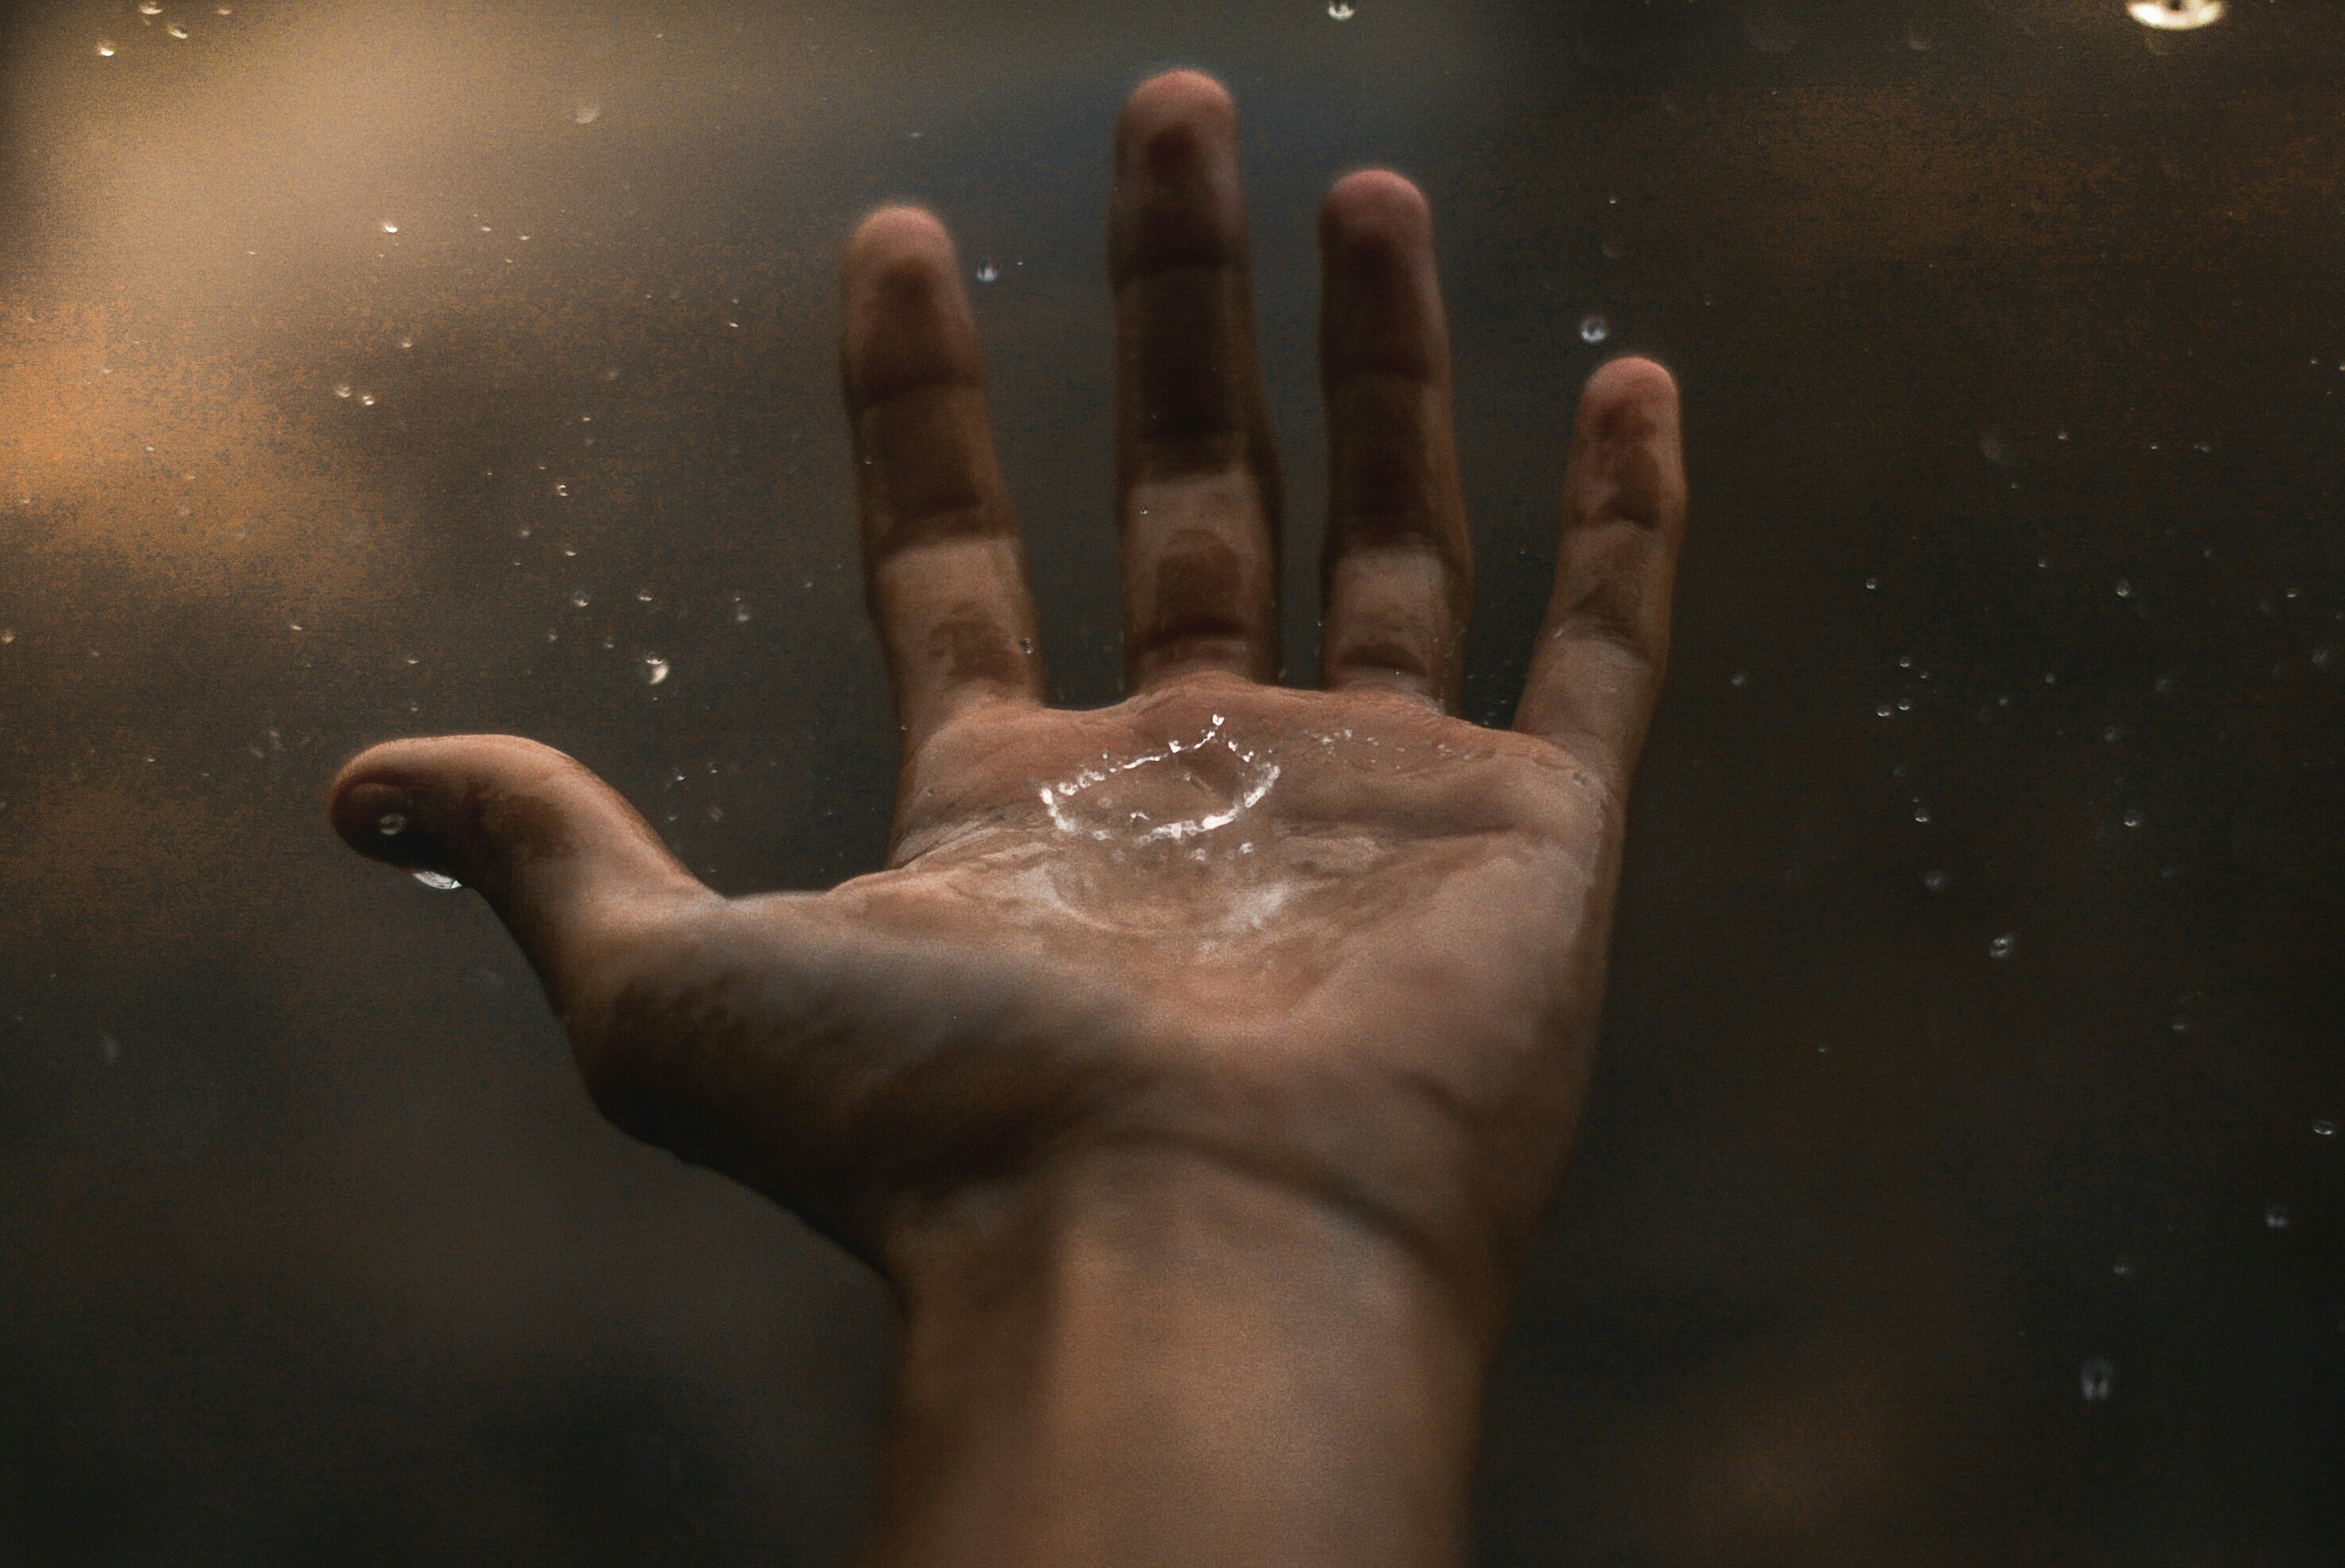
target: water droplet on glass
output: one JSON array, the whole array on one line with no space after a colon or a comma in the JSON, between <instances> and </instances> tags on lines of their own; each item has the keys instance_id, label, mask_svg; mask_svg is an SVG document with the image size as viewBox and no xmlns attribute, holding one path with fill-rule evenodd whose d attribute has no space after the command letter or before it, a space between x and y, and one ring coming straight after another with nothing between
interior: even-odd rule
<instances>
[{"instance_id":1,"label":"water droplet on glass","mask_svg":"<svg viewBox=\"0 0 2345 1568\"><path fill-rule=\"evenodd\" d=\"M601 106L597 99L586 98L578 101L574 107L572 117L576 124L584 126L593 123L601 114Z\"/></svg>"},{"instance_id":2,"label":"water droplet on glass","mask_svg":"<svg viewBox=\"0 0 2345 1568\"><path fill-rule=\"evenodd\" d=\"M566 481L554 483L553 487L553 493L555 497L566 499L570 496Z\"/></svg>"},{"instance_id":3,"label":"water droplet on glass","mask_svg":"<svg viewBox=\"0 0 2345 1568\"><path fill-rule=\"evenodd\" d=\"M163 7L159 0L140 0L137 9L142 15L151 16L159 15Z\"/></svg>"},{"instance_id":4,"label":"water droplet on glass","mask_svg":"<svg viewBox=\"0 0 2345 1568\"><path fill-rule=\"evenodd\" d=\"M648 587L637 589L635 598L638 602L645 603L651 603L654 600L654 593Z\"/></svg>"},{"instance_id":5,"label":"water droplet on glass","mask_svg":"<svg viewBox=\"0 0 2345 1568\"><path fill-rule=\"evenodd\" d=\"M1730 677L1730 685L1735 688L1741 688L1747 685L1749 677L1746 671L1736 671Z\"/></svg>"},{"instance_id":6,"label":"water droplet on glass","mask_svg":"<svg viewBox=\"0 0 2345 1568\"><path fill-rule=\"evenodd\" d=\"M1594 344L1603 342L1609 335L1609 329L1607 318L1599 313L1589 313L1582 318L1579 329L1579 334L1585 343Z\"/></svg>"},{"instance_id":7,"label":"water droplet on glass","mask_svg":"<svg viewBox=\"0 0 2345 1568\"><path fill-rule=\"evenodd\" d=\"M1931 814L1926 806L1917 805L1914 808L1912 815L1914 821L1917 824L1927 824L1932 819Z\"/></svg>"},{"instance_id":8,"label":"water droplet on glass","mask_svg":"<svg viewBox=\"0 0 2345 1568\"><path fill-rule=\"evenodd\" d=\"M670 674L671 665L669 661L654 655L645 654L643 660L642 678L647 685L656 685L665 682Z\"/></svg>"},{"instance_id":9,"label":"water droplet on glass","mask_svg":"<svg viewBox=\"0 0 2345 1568\"><path fill-rule=\"evenodd\" d=\"M752 618L752 608L746 602L736 601L732 606L731 614L733 621L737 623L747 623Z\"/></svg>"},{"instance_id":10,"label":"water droplet on glass","mask_svg":"<svg viewBox=\"0 0 2345 1568\"><path fill-rule=\"evenodd\" d=\"M977 280L982 284L989 284L998 279L1000 273L1000 269L994 261L989 258L981 261L976 269L974 275Z\"/></svg>"},{"instance_id":11,"label":"water droplet on glass","mask_svg":"<svg viewBox=\"0 0 2345 1568\"><path fill-rule=\"evenodd\" d=\"M113 41L102 39L96 46L96 53L102 57L113 57L117 53L117 47Z\"/></svg>"},{"instance_id":12,"label":"water droplet on glass","mask_svg":"<svg viewBox=\"0 0 2345 1568\"><path fill-rule=\"evenodd\" d=\"M1876 716L1884 719L1890 718L1896 710L1891 703L1883 703L1876 705L1875 711Z\"/></svg>"},{"instance_id":13,"label":"water droplet on glass","mask_svg":"<svg viewBox=\"0 0 2345 1568\"><path fill-rule=\"evenodd\" d=\"M377 824L378 834L387 837L396 836L404 831L408 824L408 818L399 812L389 812L380 816Z\"/></svg>"},{"instance_id":14,"label":"water droplet on glass","mask_svg":"<svg viewBox=\"0 0 2345 1568\"><path fill-rule=\"evenodd\" d=\"M403 350L409 350L412 349L414 340L411 335L404 335L400 339L399 347Z\"/></svg>"},{"instance_id":15,"label":"water droplet on glass","mask_svg":"<svg viewBox=\"0 0 2345 1568\"><path fill-rule=\"evenodd\" d=\"M349 399L352 394L352 388L347 383L337 383L332 389L334 395L339 399Z\"/></svg>"},{"instance_id":16,"label":"water droplet on glass","mask_svg":"<svg viewBox=\"0 0 2345 1568\"><path fill-rule=\"evenodd\" d=\"M1916 53L1928 51L1933 46L1934 40L1918 22L1909 24L1905 42L1909 50Z\"/></svg>"},{"instance_id":17,"label":"water droplet on glass","mask_svg":"<svg viewBox=\"0 0 2345 1568\"><path fill-rule=\"evenodd\" d=\"M2144 814L2138 810L2127 810L2121 816L2122 824L2127 828L2137 828L2145 822Z\"/></svg>"},{"instance_id":18,"label":"water droplet on glass","mask_svg":"<svg viewBox=\"0 0 2345 1568\"><path fill-rule=\"evenodd\" d=\"M1912 708L1912 700L1908 697L1899 697L1895 703L1895 708L1899 713L1910 712Z\"/></svg>"},{"instance_id":19,"label":"water droplet on glass","mask_svg":"<svg viewBox=\"0 0 2345 1568\"><path fill-rule=\"evenodd\" d=\"M2287 1204L2275 1202L2268 1206L2264 1217L2265 1223L2268 1229L2275 1231L2288 1229L2293 1220L2291 1213Z\"/></svg>"},{"instance_id":20,"label":"water droplet on glass","mask_svg":"<svg viewBox=\"0 0 2345 1568\"><path fill-rule=\"evenodd\" d=\"M2016 945L2015 934L2005 934L1995 937L1990 942L1988 950L1990 957L1996 960L2004 960L2012 956Z\"/></svg>"},{"instance_id":21,"label":"water droplet on glass","mask_svg":"<svg viewBox=\"0 0 2345 1568\"><path fill-rule=\"evenodd\" d=\"M1864 582L1863 586L1868 591L1877 591L1881 583L1877 577L1868 577Z\"/></svg>"},{"instance_id":22,"label":"water droplet on glass","mask_svg":"<svg viewBox=\"0 0 2345 1568\"><path fill-rule=\"evenodd\" d=\"M2130 597L2133 590L2129 580L2118 579L2115 585L2115 592L2117 597L2124 598Z\"/></svg>"},{"instance_id":23,"label":"water droplet on glass","mask_svg":"<svg viewBox=\"0 0 2345 1568\"><path fill-rule=\"evenodd\" d=\"M1998 428L1990 426L1982 429L1978 433L1978 443L1981 453L1986 461L1997 467L2010 466L2015 460L2015 450L2009 436Z\"/></svg>"},{"instance_id":24,"label":"water droplet on glass","mask_svg":"<svg viewBox=\"0 0 2345 1568\"><path fill-rule=\"evenodd\" d=\"M2121 1279L2127 1279L2132 1277L2135 1271L2135 1266L2129 1259L2118 1258L2112 1263L2112 1271L2115 1276Z\"/></svg>"},{"instance_id":25,"label":"water droplet on glass","mask_svg":"<svg viewBox=\"0 0 2345 1568\"><path fill-rule=\"evenodd\" d=\"M2170 1022L2170 1033L2178 1036L2186 1034L2190 1030L2190 1022L2187 1017L2177 1016Z\"/></svg>"},{"instance_id":26,"label":"water droplet on glass","mask_svg":"<svg viewBox=\"0 0 2345 1568\"><path fill-rule=\"evenodd\" d=\"M2227 10L2224 0L2132 0L2128 6L2129 14L2143 25L2160 30L2187 30L2206 26L2222 19Z\"/></svg>"},{"instance_id":27,"label":"water droplet on glass","mask_svg":"<svg viewBox=\"0 0 2345 1568\"><path fill-rule=\"evenodd\" d=\"M375 395L371 392L360 392L358 399L361 406L368 407L373 406L377 400Z\"/></svg>"},{"instance_id":28,"label":"water droplet on glass","mask_svg":"<svg viewBox=\"0 0 2345 1568\"><path fill-rule=\"evenodd\" d=\"M2316 1136L2330 1137L2335 1135L2336 1128L2334 1121L2327 1118L2319 1118L2312 1122L2312 1130Z\"/></svg>"},{"instance_id":29,"label":"water droplet on glass","mask_svg":"<svg viewBox=\"0 0 2345 1568\"><path fill-rule=\"evenodd\" d=\"M1340 22L1352 18L1355 13L1355 7L1345 0L1330 0L1326 9L1327 15L1333 19Z\"/></svg>"},{"instance_id":30,"label":"water droplet on glass","mask_svg":"<svg viewBox=\"0 0 2345 1568\"><path fill-rule=\"evenodd\" d=\"M387 235L399 233L399 227L397 223L388 220L382 220L379 225L381 231Z\"/></svg>"},{"instance_id":31,"label":"water droplet on glass","mask_svg":"<svg viewBox=\"0 0 2345 1568\"><path fill-rule=\"evenodd\" d=\"M173 23L167 25L167 33L175 39L185 40L190 36L188 28L182 24Z\"/></svg>"},{"instance_id":32,"label":"water droplet on glass","mask_svg":"<svg viewBox=\"0 0 2345 1568\"><path fill-rule=\"evenodd\" d=\"M1942 892L1948 884L1948 875L1944 870L1933 870L1924 874L1922 881L1926 891L1933 893Z\"/></svg>"},{"instance_id":33,"label":"water droplet on glass","mask_svg":"<svg viewBox=\"0 0 2345 1568\"><path fill-rule=\"evenodd\" d=\"M1029 655L1032 654L1034 651L1034 644L1031 639L1020 638L1019 643L1021 653Z\"/></svg>"},{"instance_id":34,"label":"water droplet on glass","mask_svg":"<svg viewBox=\"0 0 2345 1568\"><path fill-rule=\"evenodd\" d=\"M0 628L0 644L6 644L11 643L15 640L16 632L13 628Z\"/></svg>"},{"instance_id":35,"label":"water droplet on glass","mask_svg":"<svg viewBox=\"0 0 2345 1568\"><path fill-rule=\"evenodd\" d=\"M583 609L588 607L591 602L590 594L585 589L574 590L570 597L569 602L575 608Z\"/></svg>"},{"instance_id":36,"label":"water droplet on glass","mask_svg":"<svg viewBox=\"0 0 2345 1568\"><path fill-rule=\"evenodd\" d=\"M421 869L412 873L413 878L426 887L438 891L449 891L460 889L463 885L455 878L436 871Z\"/></svg>"},{"instance_id":37,"label":"water droplet on glass","mask_svg":"<svg viewBox=\"0 0 2345 1568\"><path fill-rule=\"evenodd\" d=\"M2088 1402L2104 1402L2110 1397L2114 1370L2112 1364L2105 1358L2096 1357L2085 1361L2080 1371L2080 1386L2083 1398Z\"/></svg>"}]
</instances>

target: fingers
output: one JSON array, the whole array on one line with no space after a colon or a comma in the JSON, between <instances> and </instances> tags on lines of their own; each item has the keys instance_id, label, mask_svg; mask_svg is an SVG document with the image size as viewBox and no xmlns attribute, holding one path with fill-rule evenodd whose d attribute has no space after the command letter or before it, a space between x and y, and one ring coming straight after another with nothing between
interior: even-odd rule
<instances>
[{"instance_id":1,"label":"fingers","mask_svg":"<svg viewBox=\"0 0 2345 1568\"><path fill-rule=\"evenodd\" d=\"M1471 611L1472 563L1451 426L1448 341L1436 273L1429 210L1416 187L1397 175L1372 169L1347 177L1334 187L1321 210L1320 235L1323 268L1321 355L1329 436L1329 511L1324 572L1323 684L1331 689L1384 687L1454 711L1462 683L1466 630Z\"/></svg>"},{"instance_id":2,"label":"fingers","mask_svg":"<svg viewBox=\"0 0 2345 1568\"><path fill-rule=\"evenodd\" d=\"M554 1010L567 1021L599 991L594 982L645 932L679 905L715 899L670 855L654 832L617 794L569 756L536 743L508 736L459 736L392 742L371 748L346 765L329 790L329 815L340 837L359 853L402 868L443 873L481 892L511 931L544 984Z\"/></svg>"},{"instance_id":3,"label":"fingers","mask_svg":"<svg viewBox=\"0 0 2345 1568\"><path fill-rule=\"evenodd\" d=\"M1583 392L1568 469L1555 590L1534 653L1515 726L1574 751L1621 791L1629 782L1654 706L1667 657L1670 592L1687 507L1677 389L1668 371L1650 360L1622 358L1599 369Z\"/></svg>"},{"instance_id":4,"label":"fingers","mask_svg":"<svg viewBox=\"0 0 2345 1568\"><path fill-rule=\"evenodd\" d=\"M1184 673L1218 669L1268 682L1278 675L1277 573L1278 475L1254 339L1247 240L1237 168L1234 106L1217 83L1193 72L1170 72L1143 84L1128 100L1117 127L1110 260L1117 323L1118 497L1125 600L1124 653L1127 685L1136 691Z\"/></svg>"},{"instance_id":5,"label":"fingers","mask_svg":"<svg viewBox=\"0 0 2345 1568\"><path fill-rule=\"evenodd\" d=\"M842 377L858 463L863 554L870 608L881 632L906 756L915 754L943 723L972 703L1041 702L1046 683L1020 535L994 452L976 334L949 238L935 218L912 207L890 207L867 217L851 240L842 275Z\"/></svg>"}]
</instances>

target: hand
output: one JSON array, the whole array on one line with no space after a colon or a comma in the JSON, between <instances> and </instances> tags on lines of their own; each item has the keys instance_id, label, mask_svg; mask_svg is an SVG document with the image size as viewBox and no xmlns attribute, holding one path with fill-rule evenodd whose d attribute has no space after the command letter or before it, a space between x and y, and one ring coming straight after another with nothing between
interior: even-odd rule
<instances>
[{"instance_id":1,"label":"hand","mask_svg":"<svg viewBox=\"0 0 2345 1568\"><path fill-rule=\"evenodd\" d=\"M1449 366L1426 203L1404 178L1369 171L1339 181L1323 207L1323 362L1331 458L1322 690L1284 689L1277 680L1279 482L1254 352L1231 102L1210 79L1176 72L1140 87L1118 126L1112 242L1127 700L1099 712L1050 710L1019 534L992 453L974 329L948 236L925 212L882 209L854 236L843 273L843 373L860 474L864 561L904 736L889 866L825 893L724 899L697 885L627 804L564 755L504 736L392 742L359 756L332 786L334 824L364 855L450 872L490 898L542 976L597 1104L621 1127L772 1194L885 1272L907 1312L906 1363L881 1557L914 1561L1424 1561L1453 1552L1477 1381L1576 1122L1595 1036L1626 791L1660 683L1684 496L1674 385L1656 364L1615 360L1588 384L1569 458L1556 590L1512 732L1456 719L1473 569L1449 422ZM1300 1412L1245 1380L1294 1382Z\"/></svg>"}]
</instances>

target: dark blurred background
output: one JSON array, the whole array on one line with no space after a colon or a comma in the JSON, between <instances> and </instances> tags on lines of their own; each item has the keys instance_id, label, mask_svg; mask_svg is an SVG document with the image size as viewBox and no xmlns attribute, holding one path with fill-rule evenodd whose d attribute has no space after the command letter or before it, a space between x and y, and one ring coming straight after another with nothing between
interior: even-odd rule
<instances>
[{"instance_id":1,"label":"dark blurred background","mask_svg":"<svg viewBox=\"0 0 2345 1568\"><path fill-rule=\"evenodd\" d=\"M857 212L888 197L933 203L960 237L1063 699L1115 695L1108 315L1101 262L1109 126L1124 92L1168 64L1216 71L1241 101L1269 379L1291 468L1292 662L1309 669L1320 481L1312 211L1334 175L1384 161L1428 190L1454 315L1461 438L1483 568L1471 711L1504 722L1546 589L1570 406L1603 356L1654 353L1681 379L1696 506L1670 687L1638 791L1606 1049L1579 1158L1494 1386L1480 1533L1492 1565L2332 1564L2345 1538L2344 796L2335 764L2344 680L2345 5L2244 0L2204 27L2147 26L2119 0L1350 0L1131 5L1091 0L336 4L64 1L0 6L0 1559L13 1564L845 1563L867 1507L889 1335L882 1290L793 1219L599 1123L531 977L484 909L350 858L324 829L320 788L349 753L391 734L510 729L565 747L612 779L719 888L815 887L878 863L893 735L853 561L848 450L834 396L833 259Z\"/></svg>"}]
</instances>

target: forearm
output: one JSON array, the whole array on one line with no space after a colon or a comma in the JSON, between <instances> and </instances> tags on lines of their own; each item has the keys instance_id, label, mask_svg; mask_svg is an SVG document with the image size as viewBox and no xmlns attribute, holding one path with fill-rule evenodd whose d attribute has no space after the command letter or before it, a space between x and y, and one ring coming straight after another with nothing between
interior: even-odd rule
<instances>
[{"instance_id":1,"label":"forearm","mask_svg":"<svg viewBox=\"0 0 2345 1568\"><path fill-rule=\"evenodd\" d=\"M904 1281L906 1311L881 1520L868 1562L875 1568L1012 1563L1030 1568L1188 1564L1432 1568L1463 1561L1467 1498L1488 1334L1471 1310L1401 1243L1328 1206L1224 1170L1185 1168L1168 1180L1157 1160L1099 1163L994 1211L926 1230Z\"/></svg>"}]
</instances>

